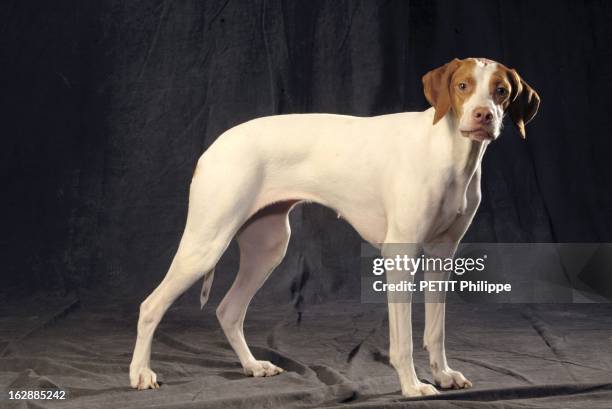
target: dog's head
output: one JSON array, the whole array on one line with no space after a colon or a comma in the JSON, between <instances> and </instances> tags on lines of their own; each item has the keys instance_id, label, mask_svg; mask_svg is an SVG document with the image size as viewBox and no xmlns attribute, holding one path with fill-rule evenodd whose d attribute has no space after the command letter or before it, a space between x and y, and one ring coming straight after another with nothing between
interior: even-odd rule
<instances>
[{"instance_id":1,"label":"dog's head","mask_svg":"<svg viewBox=\"0 0 612 409\"><path fill-rule=\"evenodd\" d=\"M540 102L540 96L519 75L514 69L510 69L499 63L487 59L477 58L469 58L462 60L456 59L427 73L423 78L424 93L428 101L435 109L434 125L450 111L455 116L458 128L463 136L479 141L496 139L500 133L504 114L508 112L523 138L525 138L525 125L536 115Z\"/></svg>"}]
</instances>

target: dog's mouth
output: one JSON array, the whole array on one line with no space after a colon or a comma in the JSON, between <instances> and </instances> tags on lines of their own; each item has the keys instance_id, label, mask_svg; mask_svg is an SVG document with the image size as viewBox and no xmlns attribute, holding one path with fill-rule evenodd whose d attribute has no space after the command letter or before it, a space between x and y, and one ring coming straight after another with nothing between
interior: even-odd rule
<instances>
[{"instance_id":1,"label":"dog's mouth","mask_svg":"<svg viewBox=\"0 0 612 409\"><path fill-rule=\"evenodd\" d=\"M459 130L463 136L479 142L487 141L491 141L495 139L491 132L483 128L474 128L476 129L464 130Z\"/></svg>"}]
</instances>

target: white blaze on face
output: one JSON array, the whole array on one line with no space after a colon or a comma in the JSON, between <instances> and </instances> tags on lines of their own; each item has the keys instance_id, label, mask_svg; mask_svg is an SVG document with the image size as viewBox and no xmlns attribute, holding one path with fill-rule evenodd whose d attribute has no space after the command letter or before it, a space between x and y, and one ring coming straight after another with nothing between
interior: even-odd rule
<instances>
[{"instance_id":1,"label":"white blaze on face","mask_svg":"<svg viewBox=\"0 0 612 409\"><path fill-rule=\"evenodd\" d=\"M487 107L493 114L493 118L489 127L490 132L495 138L499 136L501 129L501 125L503 117L503 108L494 102L490 87L491 77L498 69L497 63L491 62L487 62L477 59L472 74L476 84L475 90L465 103L463 107L463 113L460 122L460 129L472 129L476 127L473 121L473 110L480 107Z\"/></svg>"}]
</instances>

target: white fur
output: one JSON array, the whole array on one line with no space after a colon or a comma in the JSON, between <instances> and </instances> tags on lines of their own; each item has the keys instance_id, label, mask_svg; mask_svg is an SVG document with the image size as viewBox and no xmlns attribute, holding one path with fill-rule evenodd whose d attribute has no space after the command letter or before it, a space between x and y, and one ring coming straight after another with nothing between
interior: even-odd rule
<instances>
[{"instance_id":1,"label":"white fur","mask_svg":"<svg viewBox=\"0 0 612 409\"><path fill-rule=\"evenodd\" d=\"M480 163L488 142L478 142L462 136L452 112L433 126L434 108L422 112L403 113L367 118L322 114L285 115L261 118L244 123L225 132L200 158L191 186L187 222L177 253L164 280L142 304L138 326L138 336L130 369L131 387L142 389L158 387L156 376L150 369L150 350L154 330L171 303L198 279L207 276L205 287L210 285L214 267L233 237L237 237L241 253L240 267L236 280L217 310L220 322L247 375L270 376L282 372L276 365L254 359L244 338L243 322L250 300L285 254L290 234L288 215L290 208L255 219L243 226L258 210L273 203L294 199L317 202L334 209L352 225L365 240L380 248L384 256L393 256L398 250L389 243L421 243L426 253L442 257L452 257L480 202ZM416 376L412 358L411 296L408 292L389 304L390 360L398 374L402 392L406 396L428 395L438 393L433 386L422 383ZM449 368L444 350L444 327L445 303L427 303L424 343L429 352L434 379L439 386L460 388L472 386L462 374ZM475 73L479 88L464 111L468 116L472 107L491 103L484 93L492 66L480 66ZM397 271L387 271L387 281L391 283L412 278ZM448 243L444 251L431 243Z\"/></svg>"}]
</instances>

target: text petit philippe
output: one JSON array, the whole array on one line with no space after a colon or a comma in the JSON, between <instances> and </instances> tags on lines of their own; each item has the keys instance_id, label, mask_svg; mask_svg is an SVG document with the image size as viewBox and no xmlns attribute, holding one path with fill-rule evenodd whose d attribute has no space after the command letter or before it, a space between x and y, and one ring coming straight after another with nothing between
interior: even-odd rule
<instances>
[{"instance_id":1,"label":"text petit philippe","mask_svg":"<svg viewBox=\"0 0 612 409\"><path fill-rule=\"evenodd\" d=\"M412 257L405 255L397 255L393 257L373 259L372 274L379 277L387 271L403 272L410 275L409 279L404 280L394 283L387 283L381 280L377 280L372 283L372 289L376 292L413 292L418 291L437 292L448 291L498 293L511 292L511 283L492 283L482 280L475 281L465 280L460 281L450 280L425 280L415 283L413 279L417 271L421 270L428 273L453 273L460 276L468 272L482 272L485 268L486 255L478 258L451 258L427 257L423 255L419 257Z\"/></svg>"}]
</instances>

